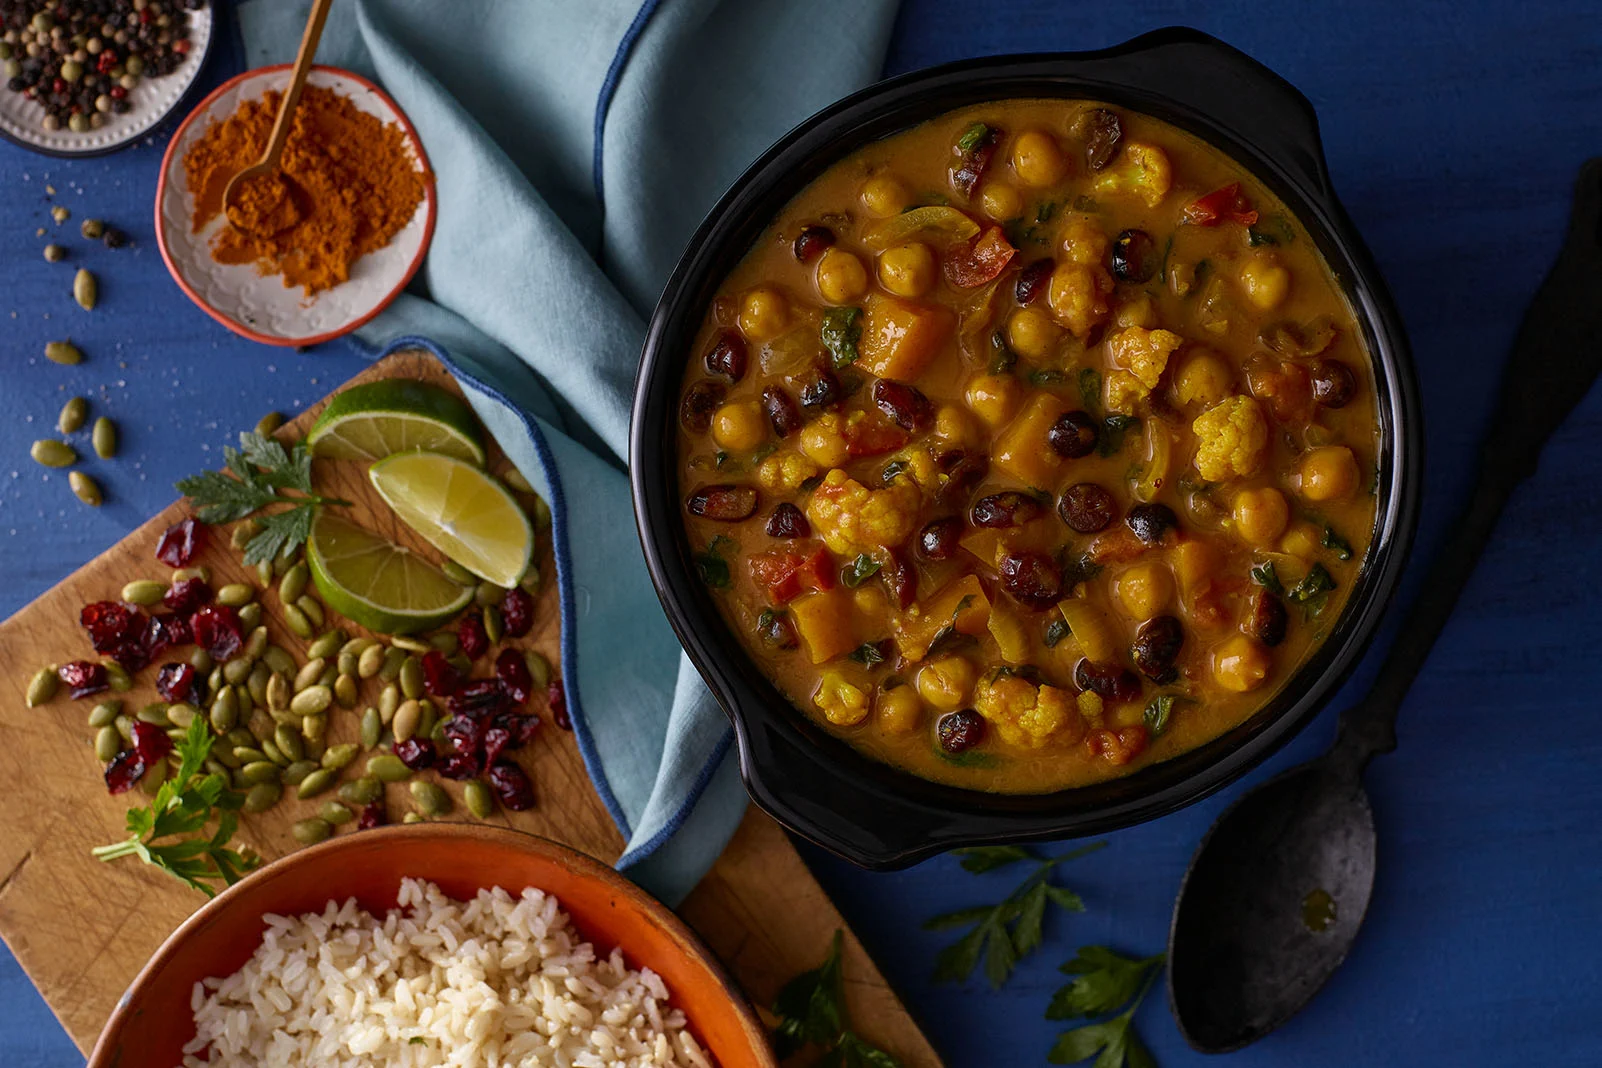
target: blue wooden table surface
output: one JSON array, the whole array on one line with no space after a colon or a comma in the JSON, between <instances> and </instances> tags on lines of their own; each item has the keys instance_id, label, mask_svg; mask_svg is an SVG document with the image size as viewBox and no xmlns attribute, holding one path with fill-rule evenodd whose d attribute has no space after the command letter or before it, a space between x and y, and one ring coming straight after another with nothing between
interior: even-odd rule
<instances>
[{"instance_id":1,"label":"blue wooden table surface","mask_svg":"<svg viewBox=\"0 0 1602 1068\"><path fill-rule=\"evenodd\" d=\"M1367 924L1350 959L1314 1004L1277 1034L1224 1062L1234 1065L1602 1065L1602 904L1602 681L1599 674L1602 392L1594 389L1548 448L1537 476L1520 491L1402 715L1399 749L1368 773L1381 836L1380 879ZM888 59L889 74L982 53L1103 47L1164 24L1189 23L1230 41L1292 80L1318 107L1334 181L1392 286L1413 340L1428 423L1428 472L1422 524L1403 598L1421 595L1419 573L1467 490L1473 446L1493 411L1497 380L1522 310L1559 245L1572 179L1582 159L1602 153L1602 6L1531 0L1521 3L1184 4L1151 0L1076 5L1037 0L906 0ZM18 609L172 499L171 484L268 410L296 411L361 369L360 357L337 344L301 354L243 342L195 310L168 277L151 237L151 206L164 136L105 159L65 163L0 145L0 450L0 617ZM1174 890L1198 837L1241 789L1320 750L1332 734L1333 708L1267 767L1219 797L1110 839L1108 848L1063 870L1089 910L1048 920L1046 943L1001 991L930 983L940 937L920 930L923 917L1004 895L1012 876L970 877L945 857L902 873L868 875L808 850L817 873L954 1068L1040 1065L1058 1027L1041 1019L1060 964L1085 942L1146 954L1162 949ZM103 509L82 508L61 476L27 460L28 443L50 433L61 402L81 392L124 430L121 456L85 465L107 492ZM0 1065L67 1066L83 1062L9 955L0 952ZM1154 995L1137 1021L1164 1068L1197 1063ZM78 219L100 216L130 231L133 247L112 252L77 238ZM69 260L52 266L40 256L53 202L69 206ZM101 307L88 316L70 300L72 271L82 264L101 277ZM42 359L43 343L70 333L87 353L83 365L62 369ZM238 67L226 46L206 74L213 85ZM1337 703L1355 699L1376 664L1373 654Z\"/></svg>"}]
</instances>

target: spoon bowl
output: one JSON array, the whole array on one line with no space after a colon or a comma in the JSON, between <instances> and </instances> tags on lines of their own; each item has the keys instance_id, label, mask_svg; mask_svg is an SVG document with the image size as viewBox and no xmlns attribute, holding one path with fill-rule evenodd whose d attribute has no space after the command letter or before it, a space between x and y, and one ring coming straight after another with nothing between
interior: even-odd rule
<instances>
[{"instance_id":1,"label":"spoon bowl","mask_svg":"<svg viewBox=\"0 0 1602 1068\"><path fill-rule=\"evenodd\" d=\"M259 162L240 171L232 177L225 188L223 199L224 213L230 224L242 231L262 237L271 237L295 225L304 215L300 207L295 182L273 164Z\"/></svg>"}]
</instances>

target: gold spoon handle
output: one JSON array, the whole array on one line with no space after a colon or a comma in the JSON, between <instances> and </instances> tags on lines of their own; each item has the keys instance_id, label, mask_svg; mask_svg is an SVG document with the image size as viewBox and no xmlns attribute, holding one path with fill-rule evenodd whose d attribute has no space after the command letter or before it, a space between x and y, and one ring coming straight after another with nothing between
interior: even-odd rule
<instances>
[{"instance_id":1,"label":"gold spoon handle","mask_svg":"<svg viewBox=\"0 0 1602 1068\"><path fill-rule=\"evenodd\" d=\"M320 39L333 0L314 0L297 55L290 83L284 94L267 147L261 162L269 168L277 168L290 129L292 117L311 69Z\"/></svg>"}]
</instances>

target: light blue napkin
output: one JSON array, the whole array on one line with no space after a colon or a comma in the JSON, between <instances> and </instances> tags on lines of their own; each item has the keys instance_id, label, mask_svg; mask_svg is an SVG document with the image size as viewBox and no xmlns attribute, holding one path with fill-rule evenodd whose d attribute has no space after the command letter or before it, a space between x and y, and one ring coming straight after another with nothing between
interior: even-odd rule
<instances>
[{"instance_id":1,"label":"light blue napkin","mask_svg":"<svg viewBox=\"0 0 1602 1068\"><path fill-rule=\"evenodd\" d=\"M562 666L579 746L597 788L628 844L619 866L670 903L681 899L715 860L745 811L728 722L678 648L651 587L637 541L624 469L630 398L646 320L687 239L720 194L765 147L805 116L878 76L895 9L895 0L338 0L316 58L375 79L414 122L438 178L439 212L431 251L411 291L359 334L371 353L422 342L448 361L475 408L508 456L551 504L564 637ZM290 61L303 28L307 1L253 0L238 9L248 62L254 66Z\"/></svg>"}]
</instances>

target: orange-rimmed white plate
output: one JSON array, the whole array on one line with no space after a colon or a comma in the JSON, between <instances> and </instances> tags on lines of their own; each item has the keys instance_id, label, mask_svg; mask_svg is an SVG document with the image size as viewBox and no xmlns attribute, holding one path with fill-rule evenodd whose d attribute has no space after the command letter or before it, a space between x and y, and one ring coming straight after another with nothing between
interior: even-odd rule
<instances>
[{"instance_id":1,"label":"orange-rimmed white plate","mask_svg":"<svg viewBox=\"0 0 1602 1068\"><path fill-rule=\"evenodd\" d=\"M287 64L248 71L214 90L179 126L166 150L156 194L155 231L162 256L179 287L205 312L236 333L264 344L301 347L320 343L349 333L372 319L400 293L420 267L433 234L438 202L433 181L425 182L425 194L409 222L383 247L353 261L349 280L308 298L299 287L286 287L280 274L263 275L254 264L220 264L210 254L211 237L227 223L219 216L198 232L191 227L196 197L188 185L182 162L186 153L213 123L231 116L242 103L288 87L291 67ZM404 129L416 169L429 172L428 160L413 126L391 98L366 78L337 68L316 66L307 82L347 96L358 109Z\"/></svg>"}]
</instances>

